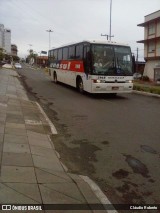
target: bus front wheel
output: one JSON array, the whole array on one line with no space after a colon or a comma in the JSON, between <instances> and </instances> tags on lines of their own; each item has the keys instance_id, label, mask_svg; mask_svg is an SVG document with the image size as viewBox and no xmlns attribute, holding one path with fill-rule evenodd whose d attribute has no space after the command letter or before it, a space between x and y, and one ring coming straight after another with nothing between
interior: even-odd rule
<instances>
[{"instance_id":1,"label":"bus front wheel","mask_svg":"<svg viewBox=\"0 0 160 213\"><path fill-rule=\"evenodd\" d=\"M82 93L84 92L83 82L81 78L79 78L78 81L77 87L79 92Z\"/></svg>"}]
</instances>

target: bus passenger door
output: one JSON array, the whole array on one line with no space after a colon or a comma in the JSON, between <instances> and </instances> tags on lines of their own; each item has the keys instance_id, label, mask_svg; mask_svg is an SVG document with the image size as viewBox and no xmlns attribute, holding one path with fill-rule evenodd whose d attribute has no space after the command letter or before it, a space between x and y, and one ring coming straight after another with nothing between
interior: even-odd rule
<instances>
[{"instance_id":1,"label":"bus passenger door","mask_svg":"<svg viewBox=\"0 0 160 213\"><path fill-rule=\"evenodd\" d=\"M84 61L83 59L84 67L84 72L85 74L83 78L84 90L88 92L91 92L92 87L91 84L92 86L91 77L91 56L90 45L86 44L88 45L84 45Z\"/></svg>"}]
</instances>

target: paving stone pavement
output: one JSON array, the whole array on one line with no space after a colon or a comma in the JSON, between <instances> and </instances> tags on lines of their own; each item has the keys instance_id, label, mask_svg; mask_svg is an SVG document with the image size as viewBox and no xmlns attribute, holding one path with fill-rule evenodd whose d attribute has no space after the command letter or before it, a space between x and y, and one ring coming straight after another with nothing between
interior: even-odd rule
<instances>
[{"instance_id":1,"label":"paving stone pavement","mask_svg":"<svg viewBox=\"0 0 160 213\"><path fill-rule=\"evenodd\" d=\"M29 204L89 204L94 203L101 204L101 202L87 183L77 175L67 173L62 164L58 156L53 144L45 130L46 125L48 125L44 117L38 108L36 103L29 100L25 90L21 84L17 72L13 70L0 69L0 166L0 204L23 204L21 205ZM102 213L107 211L98 211L92 210L70 210L66 211L62 210L55 210L35 211L38 212L52 212L56 213L69 212L89 213L91 212ZM22 212L29 212L27 209ZM7 213L11 211L3 211ZM21 211L13 211L17 213Z\"/></svg>"}]
</instances>

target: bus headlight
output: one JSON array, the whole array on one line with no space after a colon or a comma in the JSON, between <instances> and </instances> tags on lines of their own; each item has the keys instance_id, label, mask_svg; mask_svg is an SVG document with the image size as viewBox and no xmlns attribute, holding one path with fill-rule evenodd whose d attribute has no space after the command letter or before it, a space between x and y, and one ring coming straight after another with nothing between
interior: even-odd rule
<instances>
[{"instance_id":1,"label":"bus headlight","mask_svg":"<svg viewBox=\"0 0 160 213\"><path fill-rule=\"evenodd\" d=\"M96 82L97 83L101 83L101 80L97 79Z\"/></svg>"},{"instance_id":2,"label":"bus headlight","mask_svg":"<svg viewBox=\"0 0 160 213\"><path fill-rule=\"evenodd\" d=\"M93 83L101 83L101 80L97 79L93 79Z\"/></svg>"},{"instance_id":3,"label":"bus headlight","mask_svg":"<svg viewBox=\"0 0 160 213\"><path fill-rule=\"evenodd\" d=\"M126 83L132 83L132 80L126 80Z\"/></svg>"},{"instance_id":4,"label":"bus headlight","mask_svg":"<svg viewBox=\"0 0 160 213\"><path fill-rule=\"evenodd\" d=\"M105 80L95 79L93 79L93 83L105 83Z\"/></svg>"}]
</instances>

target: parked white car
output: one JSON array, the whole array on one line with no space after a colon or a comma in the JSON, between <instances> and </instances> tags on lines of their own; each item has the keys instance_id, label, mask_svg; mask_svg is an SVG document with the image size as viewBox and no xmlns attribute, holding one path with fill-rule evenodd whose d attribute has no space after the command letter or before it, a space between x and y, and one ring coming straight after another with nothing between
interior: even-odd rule
<instances>
[{"instance_id":1,"label":"parked white car","mask_svg":"<svg viewBox=\"0 0 160 213\"><path fill-rule=\"evenodd\" d=\"M22 67L20 63L15 63L15 65L14 65L16 69L21 69Z\"/></svg>"},{"instance_id":2,"label":"parked white car","mask_svg":"<svg viewBox=\"0 0 160 213\"><path fill-rule=\"evenodd\" d=\"M141 73L134 73L133 75L133 79L141 79L142 75Z\"/></svg>"}]
</instances>

